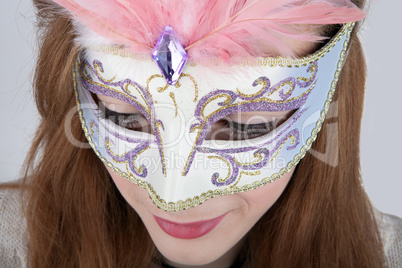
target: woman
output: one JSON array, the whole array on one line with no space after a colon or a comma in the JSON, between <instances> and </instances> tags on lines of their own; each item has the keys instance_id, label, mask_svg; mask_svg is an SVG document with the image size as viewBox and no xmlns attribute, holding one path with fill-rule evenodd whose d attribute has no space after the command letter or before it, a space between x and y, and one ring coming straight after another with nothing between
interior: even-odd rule
<instances>
[{"instance_id":1,"label":"woman","mask_svg":"<svg viewBox=\"0 0 402 268\"><path fill-rule=\"evenodd\" d=\"M81 6L67 1L56 1L71 13L52 3L36 1L44 33L35 79L36 97L42 121L30 154L23 190L27 199L26 214L29 238L28 255L32 267L87 266L131 267L205 265L209 267L300 267L319 266L382 267L387 260L390 266L399 261L399 256L388 256L397 246L398 240L386 238L401 232L384 225L398 222L373 211L360 183L358 153L358 140L364 88L364 61L354 25L313 27L304 25L347 23L361 19L362 13L350 3L334 1L330 14L320 2L306 1L308 9L316 8L314 16L300 17L307 9L299 2L276 6L269 12L262 10L275 1L237 2L229 13L230 23L217 21L216 34L203 24L188 25L187 21L197 21L197 14L180 13L180 5L163 9L138 2L133 10L129 2L117 7L104 2L99 10L88 1ZM183 19L193 36L183 34L183 27L166 28L153 52L155 62L136 57L136 52L149 53L162 31L148 31L154 23L160 25L159 17L154 16L155 22L144 19L155 10L175 22ZM297 58L311 53L299 63L288 62L283 66L270 62L257 66L237 67L239 59L282 55ZM176 70L163 61L163 40L174 43L182 60ZM241 21L255 19L260 10L269 13L268 29L260 40L261 30L253 24L230 30ZM219 17L228 4L200 11L201 2L195 9L203 19ZM119 24L105 15L115 11L116 17L126 12L133 16L134 26ZM319 51L317 43L321 36L335 37ZM194 64L185 64L183 49ZM74 34L71 17L80 35ZM286 21L300 26L288 27ZM80 111L70 110L78 104ZM305 154L310 145L314 151ZM364 3L354 1L361 8ZM92 149L85 145L88 139ZM162 72L168 68L175 72Z\"/></svg>"}]
</instances>

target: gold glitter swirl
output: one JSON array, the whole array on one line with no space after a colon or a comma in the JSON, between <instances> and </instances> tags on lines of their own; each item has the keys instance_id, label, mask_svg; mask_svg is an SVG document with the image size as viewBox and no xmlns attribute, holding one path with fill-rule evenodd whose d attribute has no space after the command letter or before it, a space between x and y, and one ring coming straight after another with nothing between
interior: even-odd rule
<instances>
[{"instance_id":1,"label":"gold glitter swirl","mask_svg":"<svg viewBox=\"0 0 402 268\"><path fill-rule=\"evenodd\" d=\"M182 77L186 77L190 79L193 83L195 87L195 96L193 102L195 103L198 99L198 94L199 96L198 89L198 85L196 81L193 76L190 76L192 75L186 73L182 73L178 82L180 82L180 80Z\"/></svg>"},{"instance_id":2,"label":"gold glitter swirl","mask_svg":"<svg viewBox=\"0 0 402 268\"><path fill-rule=\"evenodd\" d=\"M144 148L139 152L138 151L138 155L137 153L132 161L133 161L133 166L136 172L140 174L143 173L144 169L144 168L145 167L141 166L138 168L137 168L135 163L136 163L138 157L144 152L150 148L150 146L148 146ZM127 171L131 174L129 175L134 175L130 172L130 168L128 167L128 161L125 162L127 162L126 165L126 167Z\"/></svg>"},{"instance_id":3,"label":"gold glitter swirl","mask_svg":"<svg viewBox=\"0 0 402 268\"><path fill-rule=\"evenodd\" d=\"M218 182L223 183L227 181L230 177L232 173L232 169L230 164L228 160L220 156L209 156L206 158L211 159L217 159L223 162L227 165L229 170L227 175L226 178L223 179L219 177L217 180Z\"/></svg>"},{"instance_id":4,"label":"gold glitter swirl","mask_svg":"<svg viewBox=\"0 0 402 268\"><path fill-rule=\"evenodd\" d=\"M98 135L99 136L100 136L99 133L98 129L94 123L92 122L90 125L91 136L92 135L94 135L94 131L93 128L95 128Z\"/></svg>"},{"instance_id":5,"label":"gold glitter swirl","mask_svg":"<svg viewBox=\"0 0 402 268\"><path fill-rule=\"evenodd\" d=\"M261 153L254 153L253 156L258 159L257 160L250 162L242 163L235 159L235 161L234 159L236 165L244 167L245 166L249 166L254 165L260 163L264 159Z\"/></svg>"},{"instance_id":6,"label":"gold glitter swirl","mask_svg":"<svg viewBox=\"0 0 402 268\"><path fill-rule=\"evenodd\" d=\"M151 122L155 122L155 129L158 135L160 143L161 156L162 162L162 167L163 173L165 177L167 176L166 163L166 162L163 143L162 138L160 131L160 128L164 129L161 123L156 121L152 114L150 114L151 118ZM162 78L164 77L160 74L154 74L147 79L146 86L147 91L151 99L153 100L152 94L151 92L150 85L151 81L157 78ZM169 86L167 82L165 87L158 87L157 90L160 93L166 90Z\"/></svg>"},{"instance_id":7,"label":"gold glitter swirl","mask_svg":"<svg viewBox=\"0 0 402 268\"><path fill-rule=\"evenodd\" d=\"M235 159L235 164L242 167L250 166L258 164L264 160L264 158L261 153L254 153L254 157L258 159L254 161L242 163ZM282 149L285 144L290 140L291 140L290 144L294 144L296 140L296 136L292 135L282 142L282 143L278 148L274 154L272 155L270 160L269 161L270 164L277 156Z\"/></svg>"},{"instance_id":8,"label":"gold glitter swirl","mask_svg":"<svg viewBox=\"0 0 402 268\"><path fill-rule=\"evenodd\" d=\"M192 133L197 130L200 130L201 128L201 126L195 126L190 129L190 133Z\"/></svg>"},{"instance_id":9,"label":"gold glitter swirl","mask_svg":"<svg viewBox=\"0 0 402 268\"><path fill-rule=\"evenodd\" d=\"M311 69L308 71L313 74L311 76L310 78L301 77L297 77L298 80L303 80L301 81L307 82L307 83L312 81L314 77L314 75L317 69L317 65L318 64L314 63L311 65Z\"/></svg>"},{"instance_id":10,"label":"gold glitter swirl","mask_svg":"<svg viewBox=\"0 0 402 268\"><path fill-rule=\"evenodd\" d=\"M144 152L150 148L150 146L148 146L144 148L137 154L136 155L133 160L133 166L136 172L138 173L142 173L143 172L143 168L141 165L138 169L135 164L138 157ZM114 156L118 158L122 158L124 157L126 153L124 153L120 155L117 154L112 151L111 146L112 144L110 140L106 140L104 144L105 144L106 149ZM90 125L91 134L94 135L94 127L96 131L100 139L101 138L100 136L98 127L92 122ZM130 172L130 168L128 166L128 160L125 160L119 161L113 158L112 157L113 162L118 163L127 163L126 166L127 171Z\"/></svg>"},{"instance_id":11,"label":"gold glitter swirl","mask_svg":"<svg viewBox=\"0 0 402 268\"><path fill-rule=\"evenodd\" d=\"M258 99L261 101L266 101L271 103L284 104L297 100L304 97L305 95L309 94L314 87L315 87L316 83L316 81L307 91L300 95L296 97L288 99L288 100L283 101L273 100L269 98L264 98Z\"/></svg>"},{"instance_id":12,"label":"gold glitter swirl","mask_svg":"<svg viewBox=\"0 0 402 268\"><path fill-rule=\"evenodd\" d=\"M175 108L175 117L177 117L178 111L177 102L176 104L175 96L173 92L170 92L169 95L171 98L174 104Z\"/></svg>"},{"instance_id":13,"label":"gold glitter swirl","mask_svg":"<svg viewBox=\"0 0 402 268\"><path fill-rule=\"evenodd\" d=\"M155 74L151 76L147 79L146 85L149 90L150 88L150 86L149 85L151 81L157 78L160 78L164 79L163 75L159 74ZM169 85L166 81L166 85L162 87L158 87L157 90L158 93L161 93L165 91L169 86Z\"/></svg>"},{"instance_id":14,"label":"gold glitter swirl","mask_svg":"<svg viewBox=\"0 0 402 268\"><path fill-rule=\"evenodd\" d=\"M293 135L292 135L288 137L279 147L276 151L275 153L270 160L269 163L273 163L272 162L277 156L282 149L283 147L287 142L287 141L291 139L291 144L294 144L296 140L296 137Z\"/></svg>"},{"instance_id":15,"label":"gold glitter swirl","mask_svg":"<svg viewBox=\"0 0 402 268\"><path fill-rule=\"evenodd\" d=\"M88 71L88 69L95 75L98 75L101 79L105 80L104 79L99 73L95 72L95 74L92 71L88 64L84 64L85 67L88 67L83 69L85 70L83 71L79 70L81 77L83 78L89 83L93 85L108 89L116 93L121 94L137 104L143 108L148 114L149 115L151 114L150 111L149 107L145 107L129 93L120 91L111 86L109 86L99 82L95 82L87 71ZM128 85L133 85L137 90L139 93L145 104L147 104L147 103L144 98L139 89L135 85L131 84Z\"/></svg>"},{"instance_id":16,"label":"gold glitter swirl","mask_svg":"<svg viewBox=\"0 0 402 268\"><path fill-rule=\"evenodd\" d=\"M160 133L160 128L162 128L163 130L162 124L159 122L155 122L154 120L155 124L155 128L158 133L160 141L161 150L162 166L163 173L165 177L167 176L166 169L166 160L164 156L165 155L164 150L163 144L162 137Z\"/></svg>"},{"instance_id":17,"label":"gold glitter swirl","mask_svg":"<svg viewBox=\"0 0 402 268\"><path fill-rule=\"evenodd\" d=\"M190 164L191 158L194 153L196 145L200 135L200 132L197 133L196 141L193 143L192 148L189 153L187 158L186 163L183 169L182 170L181 176L185 176L185 172Z\"/></svg>"},{"instance_id":18,"label":"gold glitter swirl","mask_svg":"<svg viewBox=\"0 0 402 268\"><path fill-rule=\"evenodd\" d=\"M139 91L139 90L135 84L131 83L126 83L123 88L123 92L124 92L128 94L132 95L132 93L130 89L129 90L129 86L131 86L135 88L138 93Z\"/></svg>"},{"instance_id":19,"label":"gold glitter swirl","mask_svg":"<svg viewBox=\"0 0 402 268\"><path fill-rule=\"evenodd\" d=\"M289 85L290 88L287 93L284 94L287 96L289 96L291 93L294 86L294 83L291 81L287 81L283 82L283 83L279 85L279 87L268 95L267 97L271 95L276 91L277 91L283 87L287 85Z\"/></svg>"},{"instance_id":20,"label":"gold glitter swirl","mask_svg":"<svg viewBox=\"0 0 402 268\"><path fill-rule=\"evenodd\" d=\"M260 94L261 94L262 91L265 90L269 82L262 79L258 79L257 82L258 85L262 85L262 87L258 92L251 94L246 94L240 91L240 89L236 88L236 90L240 96L241 95L244 98L252 98Z\"/></svg>"},{"instance_id":21,"label":"gold glitter swirl","mask_svg":"<svg viewBox=\"0 0 402 268\"><path fill-rule=\"evenodd\" d=\"M193 76L189 75L191 74L182 73L179 78L175 85L176 88L180 88L181 86L180 80L184 77L186 77L190 79L193 83L194 84L195 96L193 102L196 102L198 99L198 94L199 96L198 89L198 84ZM151 75L147 80L146 84L148 89L150 89L150 88L149 84L155 79L159 78L163 78L164 79L163 75L159 74L153 74L155 75ZM162 93L169 88L169 84L166 82L165 86L161 87L159 87L156 89L158 93Z\"/></svg>"},{"instance_id":22,"label":"gold glitter swirl","mask_svg":"<svg viewBox=\"0 0 402 268\"><path fill-rule=\"evenodd\" d=\"M106 140L105 143L105 145L108 151L114 156L118 158L123 158L126 153L124 153L121 155L115 154L110 147L111 147L112 144L111 143L109 140ZM113 160L118 163L122 163L126 162L126 160L120 161L118 161L114 159Z\"/></svg>"},{"instance_id":23,"label":"gold glitter swirl","mask_svg":"<svg viewBox=\"0 0 402 268\"><path fill-rule=\"evenodd\" d=\"M290 89L284 94L288 96L289 96L295 84L291 81L286 81L281 84L274 90L265 96L265 99L269 100L269 102L274 103L286 103L292 101L293 101L302 97L309 93L315 85L315 82L312 87L310 87L308 91L305 92L301 95L285 101L280 101L274 100L267 98L270 96L281 89L282 88L287 85L289 85ZM260 79L257 83L264 86L257 92L252 94L248 94L242 93L237 87L236 91L244 98L252 98L259 95L265 89L267 85L267 81ZM314 63L309 71L313 73L311 77L309 78L301 77L296 78L298 79L306 82L310 82L314 77L314 73L317 67ZM207 102L204 106L204 107L207 106ZM262 98L258 99L261 100Z\"/></svg>"},{"instance_id":24,"label":"gold glitter swirl","mask_svg":"<svg viewBox=\"0 0 402 268\"><path fill-rule=\"evenodd\" d=\"M201 116L204 120L205 116L204 110L208 105L208 104L215 100L219 98L224 98L226 99L222 102L226 105L227 105L232 101L232 97L229 94L223 93L219 94L218 94L207 100L203 106L203 108L201 110ZM219 109L219 111L223 109L229 106L222 107L224 108ZM208 118L214 114L216 113L216 112L211 115L206 118Z\"/></svg>"},{"instance_id":25,"label":"gold glitter swirl","mask_svg":"<svg viewBox=\"0 0 402 268\"><path fill-rule=\"evenodd\" d=\"M99 76L100 78L101 76L101 79L107 82L111 82L115 80L116 76L114 76L114 77L110 79L106 79L100 75L100 73L104 73L100 70L102 69L100 65L99 66L98 62L94 62L94 67L95 71Z\"/></svg>"},{"instance_id":26,"label":"gold glitter swirl","mask_svg":"<svg viewBox=\"0 0 402 268\"><path fill-rule=\"evenodd\" d=\"M241 171L238 177L235 182L236 183L234 183L229 187L232 188L236 187L239 182L240 182L242 175L255 176L257 176L261 174L261 172L262 171L258 170L253 172L247 171Z\"/></svg>"}]
</instances>

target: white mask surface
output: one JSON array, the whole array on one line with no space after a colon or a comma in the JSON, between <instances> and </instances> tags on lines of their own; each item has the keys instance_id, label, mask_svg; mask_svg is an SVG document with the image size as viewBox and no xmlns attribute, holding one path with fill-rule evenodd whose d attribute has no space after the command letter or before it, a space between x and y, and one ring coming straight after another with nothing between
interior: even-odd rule
<instances>
[{"instance_id":1,"label":"white mask surface","mask_svg":"<svg viewBox=\"0 0 402 268\"><path fill-rule=\"evenodd\" d=\"M76 92L83 129L90 144L102 161L115 172L146 189L154 203L161 209L177 211L195 206L214 196L225 195L252 190L275 180L295 166L304 156L317 136L329 107L344 60L354 23L345 25L333 39L319 51L302 59L286 59L278 58L256 59L253 65L238 65L227 67L224 72L218 72L213 68L201 65L186 65L176 85L169 86L154 61L131 57L117 51L111 52L87 48L80 56L75 69ZM211 135L211 127L223 119L250 112L261 113L290 112L290 117L280 125L268 124L247 125L234 119L229 127L237 133L226 140L220 140L217 133ZM114 118L119 114L107 112L96 104L94 94L114 98L134 108L139 113L130 115L137 125L144 121L146 127L130 129Z\"/></svg>"}]
</instances>

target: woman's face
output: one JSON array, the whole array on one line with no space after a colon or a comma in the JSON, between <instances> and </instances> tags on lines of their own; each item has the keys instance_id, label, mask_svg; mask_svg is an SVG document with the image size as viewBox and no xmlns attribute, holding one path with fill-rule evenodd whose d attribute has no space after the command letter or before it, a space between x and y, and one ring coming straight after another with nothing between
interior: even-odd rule
<instances>
[{"instance_id":1,"label":"woman's face","mask_svg":"<svg viewBox=\"0 0 402 268\"><path fill-rule=\"evenodd\" d=\"M109 169L108 170L118 189L130 205L134 208L141 218L157 248L165 258L165 262L176 267L184 267L192 265L210 265L206 267L228 267L234 262L242 244L242 239L267 210L271 207L281 194L292 176L294 168L279 179L267 185L248 192L216 197L208 200L199 206L178 212L167 212L157 208L149 197L147 191L141 187L136 185Z\"/></svg>"},{"instance_id":2,"label":"woman's face","mask_svg":"<svg viewBox=\"0 0 402 268\"><path fill-rule=\"evenodd\" d=\"M157 248L161 252L165 259L164 261L176 267L183 267L187 265L211 265L207 267L228 267L235 259L242 245L243 239L248 232L254 225L279 197L288 183L293 173L293 169L281 178L269 184L251 191L216 197L208 200L199 206L178 212L167 212L158 208L149 197L146 190L122 177L108 168L109 172L121 194L140 216ZM293 111L283 112L247 112L231 115L224 119L230 121L236 120L240 123L249 123L274 122L280 124L291 115ZM101 95L96 95L104 106L119 113L137 114L135 108L119 100ZM223 135L221 131L226 125L218 121L211 129L211 138L216 137L229 140L230 135Z\"/></svg>"},{"instance_id":3,"label":"woman's face","mask_svg":"<svg viewBox=\"0 0 402 268\"><path fill-rule=\"evenodd\" d=\"M235 260L243 244L245 236L270 207L275 203L286 187L294 171L294 168L277 180L262 187L246 192L216 197L208 200L202 204L192 208L178 212L167 212L158 208L149 197L146 190L122 177L108 168L109 172L121 194L140 216L148 231L154 243L163 256L165 262L176 267L207 265L201 267L229 267ZM256 118L270 121L275 118L277 126L291 115L292 111L278 113L245 113L234 117L249 122ZM120 113L135 113L134 108L118 100L97 94L99 100L106 106ZM312 43L295 42L293 45L303 54L308 54L312 49ZM212 131L219 131L222 125L216 124L212 127Z\"/></svg>"}]
</instances>

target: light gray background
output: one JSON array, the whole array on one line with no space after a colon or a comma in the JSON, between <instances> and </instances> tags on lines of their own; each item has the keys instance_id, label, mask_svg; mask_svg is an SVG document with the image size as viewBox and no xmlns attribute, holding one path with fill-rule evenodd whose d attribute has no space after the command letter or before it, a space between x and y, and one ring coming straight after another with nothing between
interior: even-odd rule
<instances>
[{"instance_id":1,"label":"light gray background","mask_svg":"<svg viewBox=\"0 0 402 268\"><path fill-rule=\"evenodd\" d=\"M375 0L371 4L368 14L368 18L361 33L368 61L369 69L362 132L361 148L362 172L366 190L375 206L382 211L402 217L402 177L399 169L402 165L402 143L400 139L402 132L402 120L399 114L400 102L402 98L401 75L402 61L400 29L401 23L397 23L402 7L402 1L386 0ZM0 56L0 116L1 124L0 139L0 182L14 180L20 177L19 172L37 123L37 116L30 90L33 66L35 61L35 34L33 26L35 20L30 0L1 0L0 7L0 29L1 45Z\"/></svg>"}]
</instances>

